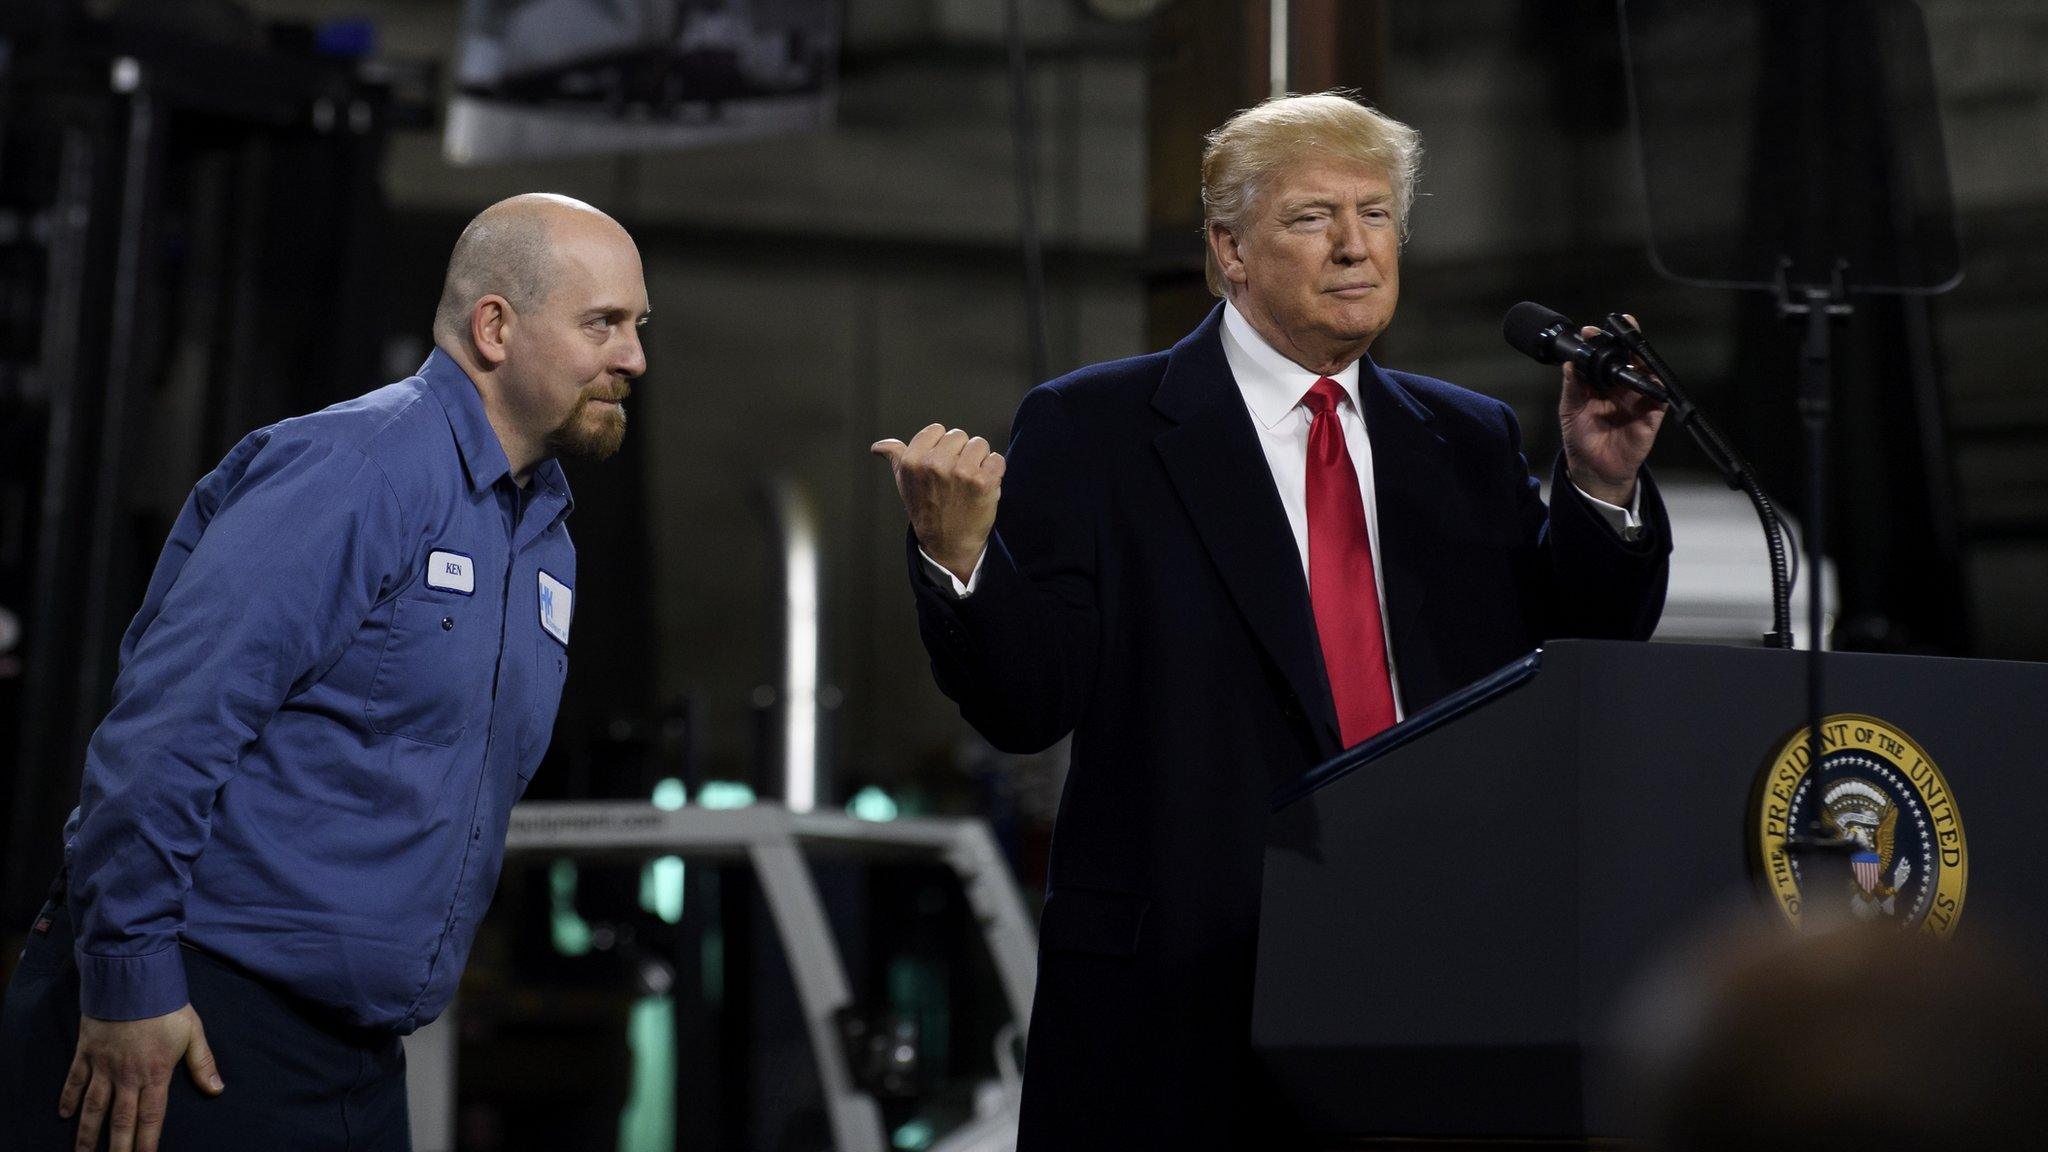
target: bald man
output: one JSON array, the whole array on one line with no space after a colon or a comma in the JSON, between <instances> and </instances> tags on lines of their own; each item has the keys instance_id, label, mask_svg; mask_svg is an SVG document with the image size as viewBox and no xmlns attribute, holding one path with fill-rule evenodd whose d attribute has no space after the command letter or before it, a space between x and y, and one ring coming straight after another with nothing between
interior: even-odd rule
<instances>
[{"instance_id":1,"label":"bald man","mask_svg":"<svg viewBox=\"0 0 2048 1152\"><path fill-rule=\"evenodd\" d=\"M191 493L123 643L111 708L89 744L79 804L67 826L64 868L9 987L0 1034L0 1134L7 1149L134 1149L408 1149L401 1039L447 1005L498 877L509 813L544 754L566 672L576 583L574 550L563 522L573 505L558 456L608 457L622 442L629 382L645 370L638 331L649 309L639 255L627 232L595 208L563 197L529 194L491 206L466 227L452 256L434 326L435 350L416 375L340 405L252 432Z\"/></svg>"}]
</instances>

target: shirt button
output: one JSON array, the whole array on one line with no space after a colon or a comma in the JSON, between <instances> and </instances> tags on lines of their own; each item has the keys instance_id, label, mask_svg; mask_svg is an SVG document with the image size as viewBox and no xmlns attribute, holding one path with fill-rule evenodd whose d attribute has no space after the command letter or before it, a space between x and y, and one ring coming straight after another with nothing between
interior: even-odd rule
<instances>
[{"instance_id":1,"label":"shirt button","mask_svg":"<svg viewBox=\"0 0 2048 1152\"><path fill-rule=\"evenodd\" d=\"M455 625L453 618L444 616L441 621L441 626L444 631L451 631Z\"/></svg>"}]
</instances>

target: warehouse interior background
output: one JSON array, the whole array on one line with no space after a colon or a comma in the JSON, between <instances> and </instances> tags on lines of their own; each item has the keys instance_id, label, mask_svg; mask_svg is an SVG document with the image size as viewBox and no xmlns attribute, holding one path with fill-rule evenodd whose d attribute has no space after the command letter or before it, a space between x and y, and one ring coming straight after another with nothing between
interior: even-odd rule
<instances>
[{"instance_id":1,"label":"warehouse interior background","mask_svg":"<svg viewBox=\"0 0 2048 1152\"><path fill-rule=\"evenodd\" d=\"M982 743L931 683L906 584L903 510L869 443L938 421L1003 440L1017 400L1040 378L1170 345L1205 311L1198 188L1200 135L1270 90L1267 0L842 0L828 125L684 146L469 163L450 158L448 113L462 67L466 5L449 0L13 0L0 15L0 743L7 957L50 881L85 742L105 705L117 642L190 485L249 429L407 376L424 357L446 255L466 220L499 197L541 189L583 198L619 219L640 243L654 311L624 451L571 469L582 582L570 674L552 748L528 799L645 799L732 806L783 795L792 521L816 526L816 807L872 816L973 816L987 820L1026 894L1041 882L1064 758L1003 756ZM1501 313L1531 297L1578 319L1631 311L1784 503L1796 508L1803 467L1794 401L1799 336L1762 296L1674 285L1651 268L1614 5L1600 0L1292 0L1291 89L1352 88L1421 132L1425 153L1397 320L1373 351L1380 364L1453 380L1514 404L1539 473L1556 450L1556 376L1501 344ZM2048 660L2048 176L2048 9L2022 0L1925 0L1936 89L1963 255L1961 284L1938 297L1866 297L1838 338L1829 549L1837 583L1833 644L1849 650ZM775 937L741 868L511 866L468 978L456 1131L464 1148L619 1147L807 1148L824 1140ZM898 1147L926 1147L971 1111L1006 1017L964 897L942 868L820 874L835 915L860 928L847 960L863 997L921 1022L923 1072L886 1107ZM1667 429L1651 463L1735 522L1749 515L1683 437ZM592 948L577 926L638 925L634 947ZM694 991L653 1024L643 1006L679 981ZM773 18L772 0L683 0ZM661 1067L634 1027L667 1035ZM708 927L680 912L723 907Z\"/></svg>"}]
</instances>

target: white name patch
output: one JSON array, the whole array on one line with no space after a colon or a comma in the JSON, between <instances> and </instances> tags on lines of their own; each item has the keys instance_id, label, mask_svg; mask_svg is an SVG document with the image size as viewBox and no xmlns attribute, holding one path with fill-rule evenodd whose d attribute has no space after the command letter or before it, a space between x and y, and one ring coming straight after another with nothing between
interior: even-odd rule
<instances>
[{"instance_id":1,"label":"white name patch","mask_svg":"<svg viewBox=\"0 0 2048 1152\"><path fill-rule=\"evenodd\" d=\"M568 643L573 606L571 589L542 569L538 574L539 626L566 647Z\"/></svg>"},{"instance_id":2,"label":"white name patch","mask_svg":"<svg viewBox=\"0 0 2048 1152\"><path fill-rule=\"evenodd\" d=\"M430 552L427 568L426 583L429 588L456 592L466 595L473 594L475 586L474 562L469 556L443 549Z\"/></svg>"}]
</instances>

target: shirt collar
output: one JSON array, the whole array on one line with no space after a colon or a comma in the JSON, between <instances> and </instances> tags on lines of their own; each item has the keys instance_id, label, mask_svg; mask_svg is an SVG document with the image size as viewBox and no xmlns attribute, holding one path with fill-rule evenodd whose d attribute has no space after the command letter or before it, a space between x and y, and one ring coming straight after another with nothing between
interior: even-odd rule
<instances>
[{"instance_id":1,"label":"shirt collar","mask_svg":"<svg viewBox=\"0 0 2048 1152\"><path fill-rule=\"evenodd\" d=\"M483 493L510 476L510 462L485 410L480 392L462 367L438 347L429 356L416 375L426 382L445 410L473 490ZM561 498L566 511L574 508L573 497L560 462L551 457L541 460L533 472L534 492L550 492Z\"/></svg>"},{"instance_id":2,"label":"shirt collar","mask_svg":"<svg viewBox=\"0 0 2048 1152\"><path fill-rule=\"evenodd\" d=\"M533 471L533 482L536 488L552 493L560 498L563 504L561 515L567 515L574 508L574 500L566 478L566 473L556 458L549 457L542 460Z\"/></svg>"},{"instance_id":3,"label":"shirt collar","mask_svg":"<svg viewBox=\"0 0 2048 1152\"><path fill-rule=\"evenodd\" d=\"M1225 301L1222 340L1227 362L1253 416L1266 430L1274 430L1298 405L1320 376L1297 365L1272 346L1230 302ZM1354 411L1363 415L1358 388L1361 361L1354 361L1330 377L1341 386Z\"/></svg>"},{"instance_id":4,"label":"shirt collar","mask_svg":"<svg viewBox=\"0 0 2048 1152\"><path fill-rule=\"evenodd\" d=\"M509 460L489 420L479 391L464 369L437 347L428 357L417 373L444 408L473 489L480 492L488 490L510 473Z\"/></svg>"}]
</instances>

